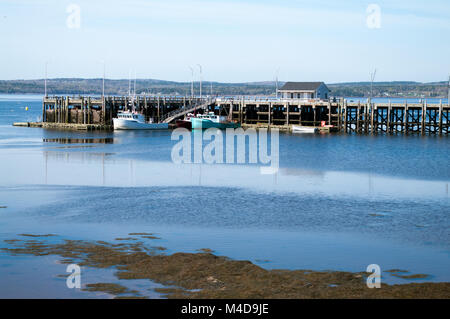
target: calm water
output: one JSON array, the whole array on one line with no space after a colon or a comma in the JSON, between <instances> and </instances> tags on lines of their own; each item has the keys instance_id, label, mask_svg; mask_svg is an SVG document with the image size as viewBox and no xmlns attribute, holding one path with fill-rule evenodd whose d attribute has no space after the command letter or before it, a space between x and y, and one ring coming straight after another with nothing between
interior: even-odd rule
<instances>
[{"instance_id":1,"label":"calm water","mask_svg":"<svg viewBox=\"0 0 450 319\"><path fill-rule=\"evenodd\" d=\"M280 135L280 171L274 175L261 175L259 165L239 165L173 164L170 155L175 141L171 141L171 132L65 132L10 126L14 121L37 121L41 111L41 99L31 96L0 96L0 206L8 206L0 211L0 240L15 238L18 233L57 233L63 238L112 240L132 232L155 232L163 239L157 244L168 248L169 253L177 251L195 251L201 248L210 248L220 255L249 260L265 268L364 271L368 264L377 263L384 270L398 268L431 275L430 281L450 281L450 192L450 143L448 137L327 135ZM95 294L69 290L58 275L65 273L65 266L57 263L58 258L13 257L0 253L0 297L105 297ZM89 269L82 283L114 281L113 272ZM383 273L383 281L391 283L408 282ZM129 287L156 287L154 283L130 282Z\"/></svg>"}]
</instances>

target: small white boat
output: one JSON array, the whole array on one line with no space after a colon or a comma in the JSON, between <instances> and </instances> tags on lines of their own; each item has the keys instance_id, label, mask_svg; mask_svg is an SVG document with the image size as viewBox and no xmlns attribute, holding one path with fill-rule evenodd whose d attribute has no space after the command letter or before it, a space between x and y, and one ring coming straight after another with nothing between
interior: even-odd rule
<instances>
[{"instance_id":1,"label":"small white boat","mask_svg":"<svg viewBox=\"0 0 450 319\"><path fill-rule=\"evenodd\" d=\"M141 114L136 113L132 112L119 112L116 118L113 118L113 122L114 130L163 130L168 129L168 123L158 123L146 122L145 117Z\"/></svg>"},{"instance_id":2,"label":"small white boat","mask_svg":"<svg viewBox=\"0 0 450 319\"><path fill-rule=\"evenodd\" d=\"M295 133L317 133L319 131L318 128L314 127L299 126L293 125L292 127L292 131Z\"/></svg>"}]
</instances>

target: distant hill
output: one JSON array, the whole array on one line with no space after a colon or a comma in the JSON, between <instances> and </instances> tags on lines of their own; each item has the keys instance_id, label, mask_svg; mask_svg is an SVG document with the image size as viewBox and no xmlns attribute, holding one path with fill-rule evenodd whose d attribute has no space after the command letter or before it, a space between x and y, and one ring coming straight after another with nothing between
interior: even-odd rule
<instances>
[{"instance_id":1,"label":"distant hill","mask_svg":"<svg viewBox=\"0 0 450 319\"><path fill-rule=\"evenodd\" d=\"M375 82L373 86L374 96L382 97L386 96L395 97L447 97L447 82L424 83L409 81L394 81L392 82ZM258 82L238 83L203 82L202 94L210 94L212 89L212 95L275 95L276 85L275 81L262 81ZM49 95L56 94L80 95L87 94L102 94L102 78L91 79L75 78L56 78L47 80L47 90ZM136 79L136 93L184 95L190 95L191 87L191 82L180 82L151 79ZM44 92L44 79L34 80L0 80L0 93L19 94L33 93L38 94ZM366 97L370 95L370 82L327 83L332 92L331 96L360 97ZM105 95L127 95L130 83L128 79L121 79L115 80L105 79ZM194 83L195 94L199 94L199 82ZM131 83L132 91L134 86L134 79ZM285 83L280 81L277 85L281 86Z\"/></svg>"},{"instance_id":2,"label":"distant hill","mask_svg":"<svg viewBox=\"0 0 450 319\"><path fill-rule=\"evenodd\" d=\"M419 82L407 81L392 81L390 82L374 82L377 86L381 86L386 85L390 86L401 85L412 85L423 84ZM366 86L371 84L371 82L343 82L345 83L326 84L329 86Z\"/></svg>"},{"instance_id":3,"label":"distant hill","mask_svg":"<svg viewBox=\"0 0 450 319\"><path fill-rule=\"evenodd\" d=\"M446 98L448 95L448 82L441 81L443 82L424 83L408 81L395 81L391 82L377 82L373 83L373 97L402 97L425 98L429 97L434 98ZM331 95L335 96L358 97L366 97L370 96L371 88L371 82L354 82L352 83L344 83L328 84L328 86L332 92Z\"/></svg>"}]
</instances>

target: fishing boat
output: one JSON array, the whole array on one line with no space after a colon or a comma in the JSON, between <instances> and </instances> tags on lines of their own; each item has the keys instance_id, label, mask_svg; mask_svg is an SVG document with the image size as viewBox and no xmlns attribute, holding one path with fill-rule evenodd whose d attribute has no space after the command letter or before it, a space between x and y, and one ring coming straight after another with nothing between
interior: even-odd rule
<instances>
[{"instance_id":1,"label":"fishing boat","mask_svg":"<svg viewBox=\"0 0 450 319\"><path fill-rule=\"evenodd\" d=\"M161 130L168 129L168 123L152 123L151 121L147 122L145 121L145 117L141 114L134 112L130 112L126 111L124 112L119 112L116 118L113 118L113 122L114 130Z\"/></svg>"},{"instance_id":2,"label":"fishing boat","mask_svg":"<svg viewBox=\"0 0 450 319\"><path fill-rule=\"evenodd\" d=\"M240 124L235 122L229 121L227 117L223 116L215 115L214 112L210 112L207 114L201 115L197 115L197 117L192 117L191 119L192 125L192 129L201 129L216 128L221 129L232 128L236 128L240 127Z\"/></svg>"},{"instance_id":3,"label":"fishing boat","mask_svg":"<svg viewBox=\"0 0 450 319\"><path fill-rule=\"evenodd\" d=\"M295 133L308 133L312 134L313 133L317 133L319 131L318 128L314 127L310 127L302 126L293 125L292 127L292 131Z\"/></svg>"},{"instance_id":4,"label":"fishing boat","mask_svg":"<svg viewBox=\"0 0 450 319\"><path fill-rule=\"evenodd\" d=\"M185 118L181 120L177 120L176 123L177 127L181 128L192 129L192 118L196 116L190 112L189 114L187 114Z\"/></svg>"}]
</instances>

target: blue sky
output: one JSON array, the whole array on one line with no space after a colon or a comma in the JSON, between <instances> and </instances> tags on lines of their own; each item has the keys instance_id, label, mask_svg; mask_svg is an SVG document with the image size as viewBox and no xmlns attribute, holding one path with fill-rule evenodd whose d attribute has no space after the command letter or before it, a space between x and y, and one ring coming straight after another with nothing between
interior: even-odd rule
<instances>
[{"instance_id":1,"label":"blue sky","mask_svg":"<svg viewBox=\"0 0 450 319\"><path fill-rule=\"evenodd\" d=\"M371 70L378 68L376 81L406 80L427 82L445 80L450 73L450 0L411 1L401 0L338 1L326 0L307 1L263 0L230 1L176 0L85 1L75 0L0 0L0 79L32 79L44 77L45 63L48 62L48 77L102 77L104 60L107 78L128 78L130 70L138 77L180 81L189 81L191 77L189 66L202 65L204 80L233 82L273 80L278 69L280 80L341 82L356 81L368 81ZM367 7L374 3L381 9L380 28L369 28ZM66 11L72 3L80 8L80 28L69 28L67 22L71 15Z\"/></svg>"}]
</instances>

